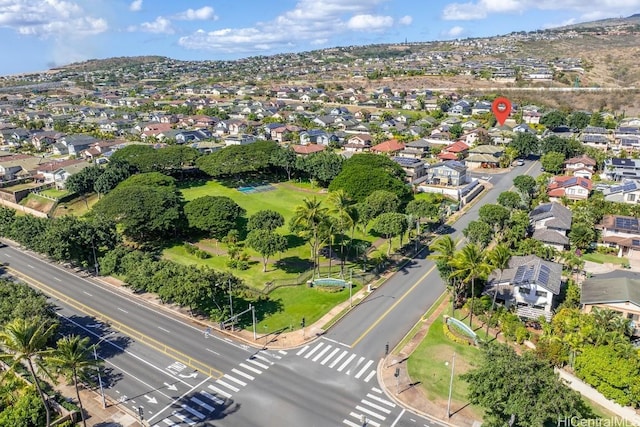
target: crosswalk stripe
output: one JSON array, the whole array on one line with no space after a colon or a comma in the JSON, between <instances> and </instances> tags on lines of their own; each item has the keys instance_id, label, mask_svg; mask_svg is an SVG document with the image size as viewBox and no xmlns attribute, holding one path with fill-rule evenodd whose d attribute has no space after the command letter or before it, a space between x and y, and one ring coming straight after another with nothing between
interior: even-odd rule
<instances>
[{"instance_id":1,"label":"crosswalk stripe","mask_svg":"<svg viewBox=\"0 0 640 427\"><path fill-rule=\"evenodd\" d=\"M329 365L330 368L334 368L341 359L347 354L348 354L348 351L344 350L342 354Z\"/></svg>"},{"instance_id":2,"label":"crosswalk stripe","mask_svg":"<svg viewBox=\"0 0 640 427\"><path fill-rule=\"evenodd\" d=\"M212 385L208 385L208 388L215 392L216 393L223 396L228 399L232 397L232 395L224 391L219 389Z\"/></svg>"},{"instance_id":3,"label":"crosswalk stripe","mask_svg":"<svg viewBox=\"0 0 640 427\"><path fill-rule=\"evenodd\" d=\"M265 370L269 368L269 366L259 362L252 359L246 359L246 361L255 365L262 368L262 369L266 369Z\"/></svg>"},{"instance_id":4,"label":"crosswalk stripe","mask_svg":"<svg viewBox=\"0 0 640 427\"><path fill-rule=\"evenodd\" d=\"M200 391L199 393L206 397L208 399L214 402L219 405L223 405L224 403L224 401L209 393L205 391Z\"/></svg>"},{"instance_id":5,"label":"crosswalk stripe","mask_svg":"<svg viewBox=\"0 0 640 427\"><path fill-rule=\"evenodd\" d=\"M353 367L348 370L347 370L346 374L349 375L351 375L351 372L359 367L361 363L365 360L365 357L360 357L359 359Z\"/></svg>"},{"instance_id":6,"label":"crosswalk stripe","mask_svg":"<svg viewBox=\"0 0 640 427\"><path fill-rule=\"evenodd\" d=\"M189 400L195 403L201 407L206 409L206 410L211 412L215 410L215 407L212 406L195 397L193 397Z\"/></svg>"},{"instance_id":7,"label":"crosswalk stripe","mask_svg":"<svg viewBox=\"0 0 640 427\"><path fill-rule=\"evenodd\" d=\"M332 347L331 345L327 345L324 349L317 354L312 360L313 362L317 362L321 357L329 351Z\"/></svg>"},{"instance_id":8,"label":"crosswalk stripe","mask_svg":"<svg viewBox=\"0 0 640 427\"><path fill-rule=\"evenodd\" d=\"M220 379L219 379L215 382L226 387L231 390L235 392L238 392L239 390L240 389L236 387L229 384L225 382Z\"/></svg>"},{"instance_id":9,"label":"crosswalk stripe","mask_svg":"<svg viewBox=\"0 0 640 427\"><path fill-rule=\"evenodd\" d=\"M380 427L380 424L374 421L367 418L367 423L368 427L370 425L374 427ZM362 414L358 414L354 412L351 412L350 415L351 416L355 417L357 420L361 420L362 416Z\"/></svg>"},{"instance_id":10,"label":"crosswalk stripe","mask_svg":"<svg viewBox=\"0 0 640 427\"><path fill-rule=\"evenodd\" d=\"M392 411L388 409L369 401L362 399L361 402L362 403L372 407L387 414L390 414L391 412Z\"/></svg>"},{"instance_id":11,"label":"crosswalk stripe","mask_svg":"<svg viewBox=\"0 0 640 427\"><path fill-rule=\"evenodd\" d=\"M396 407L397 406L393 403L387 400L371 394L369 392L367 395L368 398L375 400L392 408Z\"/></svg>"},{"instance_id":12,"label":"crosswalk stripe","mask_svg":"<svg viewBox=\"0 0 640 427\"><path fill-rule=\"evenodd\" d=\"M365 377L364 381L368 383L373 376L375 376L376 372L375 370L372 370L367 377Z\"/></svg>"},{"instance_id":13,"label":"crosswalk stripe","mask_svg":"<svg viewBox=\"0 0 640 427\"><path fill-rule=\"evenodd\" d=\"M287 352L283 350L279 350L278 353L285 355L289 354Z\"/></svg>"},{"instance_id":14,"label":"crosswalk stripe","mask_svg":"<svg viewBox=\"0 0 640 427\"><path fill-rule=\"evenodd\" d=\"M321 365L325 365L340 349L336 347L326 358L321 361Z\"/></svg>"},{"instance_id":15,"label":"crosswalk stripe","mask_svg":"<svg viewBox=\"0 0 640 427\"><path fill-rule=\"evenodd\" d=\"M358 405L355 409L365 413L369 415L379 419L382 421L383 421L387 418L386 417L379 414L368 409Z\"/></svg>"},{"instance_id":16,"label":"crosswalk stripe","mask_svg":"<svg viewBox=\"0 0 640 427\"><path fill-rule=\"evenodd\" d=\"M307 353L304 357L307 359L312 355L319 349L323 346L324 346L324 342L319 342L316 346Z\"/></svg>"},{"instance_id":17,"label":"crosswalk stripe","mask_svg":"<svg viewBox=\"0 0 640 427\"><path fill-rule=\"evenodd\" d=\"M353 354L338 368L338 372L342 372L346 367L356 356L356 354Z\"/></svg>"},{"instance_id":18,"label":"crosswalk stripe","mask_svg":"<svg viewBox=\"0 0 640 427\"><path fill-rule=\"evenodd\" d=\"M197 423L195 422L186 416L183 415L177 412L174 412L173 415L178 418L182 421L185 422L190 425L194 425Z\"/></svg>"},{"instance_id":19,"label":"crosswalk stripe","mask_svg":"<svg viewBox=\"0 0 640 427\"><path fill-rule=\"evenodd\" d=\"M205 417L205 415L198 411L185 404L182 404L181 407L195 416L199 419L204 419Z\"/></svg>"},{"instance_id":20,"label":"crosswalk stripe","mask_svg":"<svg viewBox=\"0 0 640 427\"><path fill-rule=\"evenodd\" d=\"M244 387L245 385L246 387L247 383L240 380L234 377L229 375L230 374L225 374L223 377Z\"/></svg>"},{"instance_id":21,"label":"crosswalk stripe","mask_svg":"<svg viewBox=\"0 0 640 427\"><path fill-rule=\"evenodd\" d=\"M375 387L373 387L372 390L373 391L377 393L382 394L382 390L379 389Z\"/></svg>"},{"instance_id":22,"label":"crosswalk stripe","mask_svg":"<svg viewBox=\"0 0 640 427\"><path fill-rule=\"evenodd\" d=\"M356 379L360 378L373 362L373 360L369 360L369 362L365 364L365 365L355 376Z\"/></svg>"},{"instance_id":23,"label":"crosswalk stripe","mask_svg":"<svg viewBox=\"0 0 640 427\"><path fill-rule=\"evenodd\" d=\"M235 368L233 368L232 371L233 372L238 375L242 376L252 381L256 378L239 370Z\"/></svg>"},{"instance_id":24,"label":"crosswalk stripe","mask_svg":"<svg viewBox=\"0 0 640 427\"><path fill-rule=\"evenodd\" d=\"M167 418L162 421L169 426L175 426L176 424L172 421L169 419ZM360 427L359 425L358 427Z\"/></svg>"},{"instance_id":25,"label":"crosswalk stripe","mask_svg":"<svg viewBox=\"0 0 640 427\"><path fill-rule=\"evenodd\" d=\"M295 354L298 356L299 356L305 352L305 351L309 349L310 346L308 345L304 347Z\"/></svg>"},{"instance_id":26,"label":"crosswalk stripe","mask_svg":"<svg viewBox=\"0 0 640 427\"><path fill-rule=\"evenodd\" d=\"M261 374L263 372L259 370L244 363L240 363L239 366L243 367L243 368L253 372L257 374Z\"/></svg>"},{"instance_id":27,"label":"crosswalk stripe","mask_svg":"<svg viewBox=\"0 0 640 427\"><path fill-rule=\"evenodd\" d=\"M256 354L252 357L254 357L263 361L269 364L269 365L273 365L275 363L273 362L267 358L261 355L257 354Z\"/></svg>"},{"instance_id":28,"label":"crosswalk stripe","mask_svg":"<svg viewBox=\"0 0 640 427\"><path fill-rule=\"evenodd\" d=\"M361 424L357 424L352 422L352 421L345 419L344 418L343 423L349 426L350 427L362 427Z\"/></svg>"}]
</instances>

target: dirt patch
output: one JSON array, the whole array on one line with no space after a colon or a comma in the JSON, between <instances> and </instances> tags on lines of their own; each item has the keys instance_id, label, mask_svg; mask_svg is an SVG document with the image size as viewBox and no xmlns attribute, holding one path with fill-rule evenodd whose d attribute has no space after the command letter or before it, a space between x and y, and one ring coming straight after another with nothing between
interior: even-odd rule
<instances>
[{"instance_id":1,"label":"dirt patch","mask_svg":"<svg viewBox=\"0 0 640 427\"><path fill-rule=\"evenodd\" d=\"M22 204L26 207L46 213L49 213L54 206L55 202L50 200L38 197L30 197Z\"/></svg>"}]
</instances>

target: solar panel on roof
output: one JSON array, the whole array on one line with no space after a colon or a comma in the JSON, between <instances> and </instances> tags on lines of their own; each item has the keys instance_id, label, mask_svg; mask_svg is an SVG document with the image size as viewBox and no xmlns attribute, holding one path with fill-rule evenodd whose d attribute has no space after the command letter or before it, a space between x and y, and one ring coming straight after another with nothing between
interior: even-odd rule
<instances>
[{"instance_id":1,"label":"solar panel on roof","mask_svg":"<svg viewBox=\"0 0 640 427\"><path fill-rule=\"evenodd\" d=\"M525 268L524 274L522 279L523 281L528 283L532 281L534 274L534 270L533 266L529 266Z\"/></svg>"},{"instance_id":2,"label":"solar panel on roof","mask_svg":"<svg viewBox=\"0 0 640 427\"><path fill-rule=\"evenodd\" d=\"M526 267L524 266L519 266L516 271L514 278L514 283L521 283L523 278L524 272Z\"/></svg>"},{"instance_id":3,"label":"solar panel on roof","mask_svg":"<svg viewBox=\"0 0 640 427\"><path fill-rule=\"evenodd\" d=\"M540 271L538 277L538 281L544 285L548 285L551 271L550 271L549 267L545 265L541 265Z\"/></svg>"},{"instance_id":4,"label":"solar panel on roof","mask_svg":"<svg viewBox=\"0 0 640 427\"><path fill-rule=\"evenodd\" d=\"M632 239L632 246L640 246L640 240L636 239Z\"/></svg>"}]
</instances>

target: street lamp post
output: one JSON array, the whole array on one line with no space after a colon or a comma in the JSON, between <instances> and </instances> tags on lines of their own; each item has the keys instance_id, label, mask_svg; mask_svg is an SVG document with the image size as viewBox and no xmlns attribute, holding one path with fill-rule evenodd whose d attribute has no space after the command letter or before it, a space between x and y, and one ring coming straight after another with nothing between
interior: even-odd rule
<instances>
[{"instance_id":1,"label":"street lamp post","mask_svg":"<svg viewBox=\"0 0 640 427\"><path fill-rule=\"evenodd\" d=\"M106 409L107 405L106 404L106 400L104 392L103 383L101 377L100 368L98 365L98 360L96 348L102 341L113 335L116 331L113 331L101 338L97 343L93 345L93 349L94 359L96 363L97 373L98 375L99 385L102 401L103 409Z\"/></svg>"},{"instance_id":2,"label":"street lamp post","mask_svg":"<svg viewBox=\"0 0 640 427\"><path fill-rule=\"evenodd\" d=\"M450 418L451 416L451 407L452 391L454 375L455 363L455 351L453 354L450 381L448 398L447 411L447 417Z\"/></svg>"},{"instance_id":3,"label":"street lamp post","mask_svg":"<svg viewBox=\"0 0 640 427\"><path fill-rule=\"evenodd\" d=\"M235 323L233 319L233 304L231 290L231 279L229 279L228 282L229 292L228 290L229 295L230 313L231 323L232 333L234 330L234 323Z\"/></svg>"}]
</instances>

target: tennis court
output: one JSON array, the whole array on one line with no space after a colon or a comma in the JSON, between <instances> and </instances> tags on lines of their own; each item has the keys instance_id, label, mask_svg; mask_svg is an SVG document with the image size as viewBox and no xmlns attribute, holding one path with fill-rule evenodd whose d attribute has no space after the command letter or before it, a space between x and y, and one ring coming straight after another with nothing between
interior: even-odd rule
<instances>
[{"instance_id":1,"label":"tennis court","mask_svg":"<svg viewBox=\"0 0 640 427\"><path fill-rule=\"evenodd\" d=\"M258 184L253 184L245 186L239 187L238 186L237 190L245 194L259 193L269 191L275 190L275 187L273 185L266 183L260 183Z\"/></svg>"}]
</instances>

